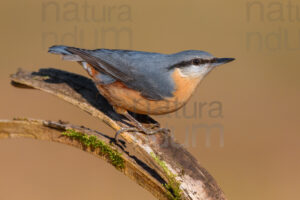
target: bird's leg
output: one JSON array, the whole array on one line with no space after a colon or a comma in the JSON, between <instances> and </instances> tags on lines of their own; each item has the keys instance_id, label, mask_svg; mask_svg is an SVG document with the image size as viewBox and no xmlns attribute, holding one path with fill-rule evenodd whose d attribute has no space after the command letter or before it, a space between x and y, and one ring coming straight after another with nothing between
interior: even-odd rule
<instances>
[{"instance_id":1,"label":"bird's leg","mask_svg":"<svg viewBox=\"0 0 300 200\"><path fill-rule=\"evenodd\" d=\"M133 117L127 112L123 114L125 115L124 116L132 122L138 129L139 130L148 135L152 135L157 133L158 132L164 132L164 133L168 132L168 129L164 128L159 128L154 130L145 128L144 126Z\"/></svg>"},{"instance_id":2,"label":"bird's leg","mask_svg":"<svg viewBox=\"0 0 300 200\"><path fill-rule=\"evenodd\" d=\"M151 129L155 128L159 128L160 127L160 123L156 122L158 123L155 123L151 124Z\"/></svg>"},{"instance_id":3,"label":"bird's leg","mask_svg":"<svg viewBox=\"0 0 300 200\"><path fill-rule=\"evenodd\" d=\"M156 121L154 121L149 124L149 128L147 129L152 129L159 128L160 127L160 123ZM134 113L132 114L134 115L130 114L138 123L140 121L136 119L139 119L139 115ZM123 115L126 115L124 112ZM127 119L129 118L127 117L126 117ZM131 119L130 121L132 121Z\"/></svg>"},{"instance_id":4,"label":"bird's leg","mask_svg":"<svg viewBox=\"0 0 300 200\"><path fill-rule=\"evenodd\" d=\"M117 141L117 139L118 135L124 132L138 131L139 130L135 127L125 127L127 128L122 128L117 131L114 138L115 138L115 141Z\"/></svg>"},{"instance_id":5,"label":"bird's leg","mask_svg":"<svg viewBox=\"0 0 300 200\"><path fill-rule=\"evenodd\" d=\"M123 132L130 131L140 131L146 134L147 135L151 135L155 134L159 132L163 132L167 134L169 133L169 130L165 128L159 128L154 130L145 128L143 125L128 113L127 110L123 109L119 107L115 107L114 105L114 110L118 113L124 115L127 119L131 121L135 127L132 127L122 128L116 132L115 139L117 142L117 136ZM154 127L157 126L156 124Z\"/></svg>"}]
</instances>

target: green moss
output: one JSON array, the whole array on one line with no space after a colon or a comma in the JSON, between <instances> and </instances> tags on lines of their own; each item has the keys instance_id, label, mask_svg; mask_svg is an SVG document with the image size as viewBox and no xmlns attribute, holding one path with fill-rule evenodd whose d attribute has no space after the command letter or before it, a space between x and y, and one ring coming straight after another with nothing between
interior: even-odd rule
<instances>
[{"instance_id":1,"label":"green moss","mask_svg":"<svg viewBox=\"0 0 300 200\"><path fill-rule=\"evenodd\" d=\"M20 121L29 121L29 119L27 118L18 117L14 117L13 120Z\"/></svg>"},{"instance_id":2,"label":"green moss","mask_svg":"<svg viewBox=\"0 0 300 200\"><path fill-rule=\"evenodd\" d=\"M78 141L85 147L89 147L93 150L99 149L99 155L104 156L108 159L110 163L118 169L120 170L124 168L124 160L119 152L113 149L108 145L102 141L97 138L96 136L90 135L90 136L86 134L79 132L74 131L76 130L69 129L62 133L62 135L69 137Z\"/></svg>"},{"instance_id":3,"label":"green moss","mask_svg":"<svg viewBox=\"0 0 300 200\"><path fill-rule=\"evenodd\" d=\"M182 196L182 192L180 189L180 183L176 180L176 176L168 169L165 162L163 161L156 155L152 152L150 153L153 158L162 168L166 174L167 176L168 182L163 186L168 190L169 194L169 199L174 200L180 200L182 199L181 194Z\"/></svg>"}]
</instances>

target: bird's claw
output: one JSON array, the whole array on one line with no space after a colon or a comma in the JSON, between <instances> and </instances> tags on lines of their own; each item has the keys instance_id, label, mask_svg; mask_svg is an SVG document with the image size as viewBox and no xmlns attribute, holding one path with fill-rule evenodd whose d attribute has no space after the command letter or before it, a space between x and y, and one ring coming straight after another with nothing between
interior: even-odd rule
<instances>
[{"instance_id":1,"label":"bird's claw","mask_svg":"<svg viewBox=\"0 0 300 200\"><path fill-rule=\"evenodd\" d=\"M118 135L124 132L127 132L138 131L138 129L134 127L125 127L124 129L124 127L120 129L116 132L115 136L115 140L117 143L117 139Z\"/></svg>"}]
</instances>

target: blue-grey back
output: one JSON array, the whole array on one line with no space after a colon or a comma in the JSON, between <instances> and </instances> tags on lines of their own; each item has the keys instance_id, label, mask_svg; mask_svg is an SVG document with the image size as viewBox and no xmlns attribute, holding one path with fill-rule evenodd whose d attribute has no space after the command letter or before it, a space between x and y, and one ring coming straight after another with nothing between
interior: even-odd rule
<instances>
[{"instance_id":1,"label":"blue-grey back","mask_svg":"<svg viewBox=\"0 0 300 200\"><path fill-rule=\"evenodd\" d=\"M138 51L118 50L99 49L88 52L93 56L98 58L115 67L120 71L124 73L132 79L126 80L121 77L114 77L124 82L128 87L139 91L147 98L155 100L163 99L165 97L171 97L175 87L170 75L171 71L167 70L170 63L170 55L164 54L145 52Z\"/></svg>"}]
</instances>

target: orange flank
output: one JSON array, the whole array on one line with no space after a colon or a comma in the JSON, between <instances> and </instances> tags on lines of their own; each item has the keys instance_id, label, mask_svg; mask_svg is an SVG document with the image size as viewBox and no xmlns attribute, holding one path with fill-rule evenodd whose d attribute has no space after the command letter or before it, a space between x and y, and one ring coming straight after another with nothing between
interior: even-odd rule
<instances>
[{"instance_id":1,"label":"orange flank","mask_svg":"<svg viewBox=\"0 0 300 200\"><path fill-rule=\"evenodd\" d=\"M111 84L104 85L100 84L97 84L97 87L100 92L115 108L116 112L123 114L124 110L128 110L136 113L143 114L148 114L159 115L168 113L173 112L177 110L183 106L191 96L196 87L200 80L200 78L192 78L184 77L180 75L179 69L175 69L173 74L173 78L175 85L175 89L173 93L174 97L168 97L162 100L150 100L144 97L137 91L129 88L121 82L117 81Z\"/></svg>"}]
</instances>

